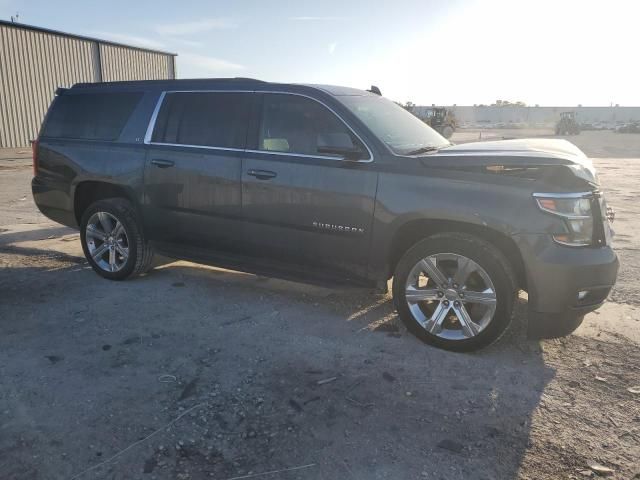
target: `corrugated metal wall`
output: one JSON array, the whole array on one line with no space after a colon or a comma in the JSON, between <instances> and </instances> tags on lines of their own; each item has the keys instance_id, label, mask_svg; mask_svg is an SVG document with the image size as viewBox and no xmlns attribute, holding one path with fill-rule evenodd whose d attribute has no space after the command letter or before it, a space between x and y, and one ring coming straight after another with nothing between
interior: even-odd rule
<instances>
[{"instance_id":1,"label":"corrugated metal wall","mask_svg":"<svg viewBox=\"0 0 640 480\"><path fill-rule=\"evenodd\" d=\"M0 23L0 148L28 146L30 140L36 137L42 120L57 88L70 86L75 83L82 82L175 78L174 61L172 55L107 44L34 30Z\"/></svg>"},{"instance_id":2,"label":"corrugated metal wall","mask_svg":"<svg viewBox=\"0 0 640 480\"><path fill-rule=\"evenodd\" d=\"M173 78L173 57L153 52L129 49L117 46L100 44L100 54L102 62L102 71L103 81L121 81L141 79L160 79Z\"/></svg>"}]
</instances>

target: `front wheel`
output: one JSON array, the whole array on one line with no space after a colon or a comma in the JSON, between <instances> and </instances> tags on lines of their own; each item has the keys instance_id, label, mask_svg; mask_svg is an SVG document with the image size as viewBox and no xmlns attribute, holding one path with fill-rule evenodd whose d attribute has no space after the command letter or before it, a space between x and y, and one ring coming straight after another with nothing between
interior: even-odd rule
<instances>
[{"instance_id":1,"label":"front wheel","mask_svg":"<svg viewBox=\"0 0 640 480\"><path fill-rule=\"evenodd\" d=\"M144 272L149 269L153 258L153 251L146 241L134 206L127 200L120 198L111 198L98 201L89 206L82 216L80 228L81 243L85 256L95 272L105 278L113 280L121 280Z\"/></svg>"},{"instance_id":2,"label":"front wheel","mask_svg":"<svg viewBox=\"0 0 640 480\"><path fill-rule=\"evenodd\" d=\"M510 324L517 291L514 273L506 258L492 244L474 236L460 233L436 234L423 240L405 253L396 268L393 280L393 291L394 303L405 326L422 341L444 349L456 351L472 351L488 345L498 339Z\"/></svg>"},{"instance_id":3,"label":"front wheel","mask_svg":"<svg viewBox=\"0 0 640 480\"><path fill-rule=\"evenodd\" d=\"M446 125L442 130L442 136L447 139L451 138L452 134L453 136L454 130L452 126Z\"/></svg>"}]
</instances>

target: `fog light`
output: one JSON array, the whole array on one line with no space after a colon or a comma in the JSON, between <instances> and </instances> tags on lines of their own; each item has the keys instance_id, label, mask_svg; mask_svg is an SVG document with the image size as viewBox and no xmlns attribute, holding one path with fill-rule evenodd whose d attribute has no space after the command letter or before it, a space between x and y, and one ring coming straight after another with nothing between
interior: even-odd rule
<instances>
[{"instance_id":1,"label":"fog light","mask_svg":"<svg viewBox=\"0 0 640 480\"><path fill-rule=\"evenodd\" d=\"M577 292L576 306L579 307L583 306L596 305L600 304L604 302L611 288L610 286L600 286L596 287L593 287L583 290Z\"/></svg>"}]
</instances>

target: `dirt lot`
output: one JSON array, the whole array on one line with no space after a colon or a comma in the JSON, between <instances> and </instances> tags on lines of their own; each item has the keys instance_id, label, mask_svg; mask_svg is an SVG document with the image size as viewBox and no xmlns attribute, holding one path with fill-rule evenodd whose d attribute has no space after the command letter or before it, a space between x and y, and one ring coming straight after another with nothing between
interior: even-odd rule
<instances>
[{"instance_id":1,"label":"dirt lot","mask_svg":"<svg viewBox=\"0 0 640 480\"><path fill-rule=\"evenodd\" d=\"M609 479L640 479L640 294L636 285L640 274L640 135L618 135L607 132L586 132L570 139L596 159L604 189L617 212L615 244L623 266L609 303L587 318L576 334L561 340L538 342L524 339L526 301L523 297L512 333L494 346L474 354L448 353L421 345L400 326L387 297L360 290L329 290L178 262L158 267L141 279L119 283L102 280L85 263L76 232L53 224L36 211L29 192L30 164L21 154L0 152L0 479L218 479L263 478L294 479L580 479L594 476L595 463L611 469ZM456 132L457 141L472 140L477 132ZM500 136L505 132L485 132L483 137Z\"/></svg>"}]
</instances>

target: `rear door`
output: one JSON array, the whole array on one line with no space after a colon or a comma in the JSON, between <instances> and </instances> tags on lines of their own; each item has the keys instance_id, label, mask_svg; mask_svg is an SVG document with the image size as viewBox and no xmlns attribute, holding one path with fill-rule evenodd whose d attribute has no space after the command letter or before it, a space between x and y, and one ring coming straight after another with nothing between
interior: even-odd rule
<instances>
[{"instance_id":1,"label":"rear door","mask_svg":"<svg viewBox=\"0 0 640 480\"><path fill-rule=\"evenodd\" d=\"M246 142L250 92L202 92L167 92L163 94L153 129L145 140L148 145L145 178L144 219L151 238L157 241L185 244L219 250L234 250L241 236L241 179L242 157Z\"/></svg>"},{"instance_id":2,"label":"rear door","mask_svg":"<svg viewBox=\"0 0 640 480\"><path fill-rule=\"evenodd\" d=\"M257 126L253 142L243 161L242 185L243 213L246 223L244 234L245 241L252 253L264 257L292 262L303 267L320 267L344 277L366 276L368 254L378 174L373 169L371 152L357 135L329 108L319 101L305 96L285 93L256 94ZM330 147L359 149L361 154L359 159L345 160L342 155L329 153Z\"/></svg>"}]
</instances>

